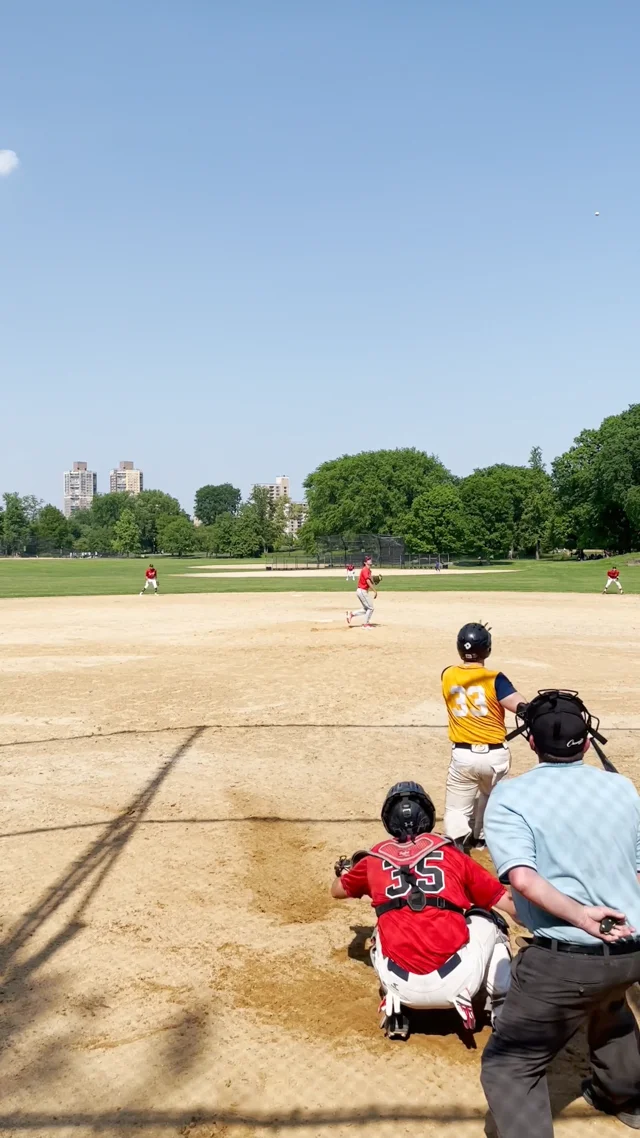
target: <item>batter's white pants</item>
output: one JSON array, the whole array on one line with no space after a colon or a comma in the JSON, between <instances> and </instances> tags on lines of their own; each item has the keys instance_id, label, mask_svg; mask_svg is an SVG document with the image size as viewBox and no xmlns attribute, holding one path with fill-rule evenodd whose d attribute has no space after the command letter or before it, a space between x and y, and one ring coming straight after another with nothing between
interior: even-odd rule
<instances>
[{"instance_id":1,"label":"batter's white pants","mask_svg":"<svg viewBox=\"0 0 640 1138\"><path fill-rule=\"evenodd\" d=\"M362 609L350 612L352 619L358 616L365 616L364 624L370 623L373 614L374 608L373 604L370 598L368 590L357 588L356 594L362 605Z\"/></svg>"},{"instance_id":2,"label":"batter's white pants","mask_svg":"<svg viewBox=\"0 0 640 1138\"><path fill-rule=\"evenodd\" d=\"M506 745L498 750L490 750L484 745L479 745L471 750L453 746L447 777L444 816L444 834L455 841L464 838L470 833L477 839L483 838L483 824L486 807L492 788L509 773L511 761L510 751Z\"/></svg>"},{"instance_id":3,"label":"batter's white pants","mask_svg":"<svg viewBox=\"0 0 640 1138\"><path fill-rule=\"evenodd\" d=\"M157 579L152 579L146 578L145 583L144 589L143 591L150 587L157 591L158 585Z\"/></svg>"},{"instance_id":4,"label":"batter's white pants","mask_svg":"<svg viewBox=\"0 0 640 1138\"><path fill-rule=\"evenodd\" d=\"M623 591L619 578L607 578L607 582L605 586L604 592L608 591L610 585L615 584L617 587L619 592Z\"/></svg>"},{"instance_id":5,"label":"batter's white pants","mask_svg":"<svg viewBox=\"0 0 640 1138\"><path fill-rule=\"evenodd\" d=\"M371 952L371 960L384 992L393 992L404 1006L417 1009L438 1009L455 1007L458 1001L469 1003L483 987L491 1001L502 1002L511 982L511 956L507 938L490 919L480 916L471 916L468 921L470 938L468 943L458 950L459 962L442 978L438 971L422 975L410 973L406 981L390 970L375 937Z\"/></svg>"}]
</instances>

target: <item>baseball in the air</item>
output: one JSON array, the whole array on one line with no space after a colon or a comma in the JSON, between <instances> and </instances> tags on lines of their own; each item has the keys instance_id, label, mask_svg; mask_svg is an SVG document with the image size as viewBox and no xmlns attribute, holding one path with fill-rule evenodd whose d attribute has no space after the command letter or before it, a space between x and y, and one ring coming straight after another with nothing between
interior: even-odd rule
<instances>
[{"instance_id":1,"label":"baseball in the air","mask_svg":"<svg viewBox=\"0 0 640 1138\"><path fill-rule=\"evenodd\" d=\"M599 211L596 211L595 214L596 217L599 217Z\"/></svg>"}]
</instances>

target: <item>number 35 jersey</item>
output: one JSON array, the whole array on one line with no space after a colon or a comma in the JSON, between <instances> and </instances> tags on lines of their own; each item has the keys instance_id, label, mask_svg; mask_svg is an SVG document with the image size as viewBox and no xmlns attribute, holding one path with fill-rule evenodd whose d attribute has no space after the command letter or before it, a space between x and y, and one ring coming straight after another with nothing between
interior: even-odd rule
<instances>
[{"instance_id":1,"label":"number 35 jersey","mask_svg":"<svg viewBox=\"0 0 640 1138\"><path fill-rule=\"evenodd\" d=\"M381 914L378 923L378 941L382 954L412 974L425 975L438 969L469 941L469 928L463 916L452 911L428 907L419 912L404 907ZM448 843L439 848L429 851L416 862L413 873L422 892L429 896L442 897L465 910L475 905L485 908L492 908L504 894L504 887L486 869ZM397 844L388 840L372 848L381 855L364 857L340 879L347 896L355 898L369 896L374 907L392 899L407 895L410 889L395 865L383 858L389 846ZM427 839L437 839L437 835L427 835ZM405 852L409 843L403 843Z\"/></svg>"},{"instance_id":2,"label":"number 35 jersey","mask_svg":"<svg viewBox=\"0 0 640 1138\"><path fill-rule=\"evenodd\" d=\"M454 744L497 744L504 743L506 733L504 709L499 701L516 691L514 686L503 673L493 671L479 665L472 667L451 666L445 669L442 675L442 691L447 708L449 737Z\"/></svg>"}]
</instances>

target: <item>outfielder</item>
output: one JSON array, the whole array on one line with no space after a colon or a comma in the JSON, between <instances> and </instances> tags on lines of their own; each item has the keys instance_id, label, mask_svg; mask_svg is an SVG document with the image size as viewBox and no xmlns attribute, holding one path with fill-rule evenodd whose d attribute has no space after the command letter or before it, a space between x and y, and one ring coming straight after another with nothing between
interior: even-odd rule
<instances>
[{"instance_id":1,"label":"outfielder","mask_svg":"<svg viewBox=\"0 0 640 1138\"><path fill-rule=\"evenodd\" d=\"M148 588L152 588L156 595L159 587L158 582L157 571L151 563L145 573L145 584L143 590L139 591L141 596Z\"/></svg>"},{"instance_id":2,"label":"outfielder","mask_svg":"<svg viewBox=\"0 0 640 1138\"><path fill-rule=\"evenodd\" d=\"M447 667L442 674L442 690L447 709L452 753L447 777L444 820L445 834L468 849L474 846L484 847L483 821L485 809L492 789L509 771L511 759L506 743L505 709L515 712L525 700L503 673L486 669L485 662L491 652L492 640L489 628L480 623L469 623L458 632L457 647L463 664Z\"/></svg>"},{"instance_id":3,"label":"outfielder","mask_svg":"<svg viewBox=\"0 0 640 1138\"><path fill-rule=\"evenodd\" d=\"M347 624L351 626L353 619L358 616L365 616L363 628L370 629L374 609L371 594L373 599L377 599L376 585L382 580L381 576L373 577L372 572L372 556L366 556L362 568L360 572L356 594L361 604L361 609L355 611L347 610L346 615Z\"/></svg>"},{"instance_id":4,"label":"outfielder","mask_svg":"<svg viewBox=\"0 0 640 1138\"><path fill-rule=\"evenodd\" d=\"M355 567L353 563L346 564L346 581L355 581Z\"/></svg>"},{"instance_id":5,"label":"outfielder","mask_svg":"<svg viewBox=\"0 0 640 1138\"><path fill-rule=\"evenodd\" d=\"M476 1027L472 999L485 988L493 1022L505 998L510 982L510 953L506 921L491 910L497 908L513 916L515 908L503 886L487 871L445 837L432 833L436 812L430 797L419 784L403 781L390 788L382 807L381 819L391 838L336 863L331 895L338 900L370 896L378 921L370 956L384 994L380 1009L384 1012L381 1024L389 1038L408 1038L410 1027L405 1008L426 1009L455 1008L470 1031Z\"/></svg>"},{"instance_id":6,"label":"outfielder","mask_svg":"<svg viewBox=\"0 0 640 1138\"><path fill-rule=\"evenodd\" d=\"M620 575L619 571L616 566L612 566L607 572L607 579L605 587L603 590L603 594L607 593L609 588L613 584L615 584L619 593L622 594L623 590L619 579Z\"/></svg>"}]
</instances>

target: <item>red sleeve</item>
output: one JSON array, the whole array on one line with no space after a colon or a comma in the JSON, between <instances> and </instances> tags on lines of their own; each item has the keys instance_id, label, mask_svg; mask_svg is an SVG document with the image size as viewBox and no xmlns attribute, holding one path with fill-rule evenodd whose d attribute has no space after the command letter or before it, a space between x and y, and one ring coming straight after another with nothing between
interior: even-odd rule
<instances>
[{"instance_id":1,"label":"red sleeve","mask_svg":"<svg viewBox=\"0 0 640 1138\"><path fill-rule=\"evenodd\" d=\"M470 857L466 857L466 885L469 896L475 905L488 909L493 907L505 893L504 887L496 878Z\"/></svg>"},{"instance_id":2,"label":"red sleeve","mask_svg":"<svg viewBox=\"0 0 640 1138\"><path fill-rule=\"evenodd\" d=\"M346 873L341 876L340 880L343 887L348 896L352 898L360 898L366 895L370 895L367 869L369 858L362 858L355 866Z\"/></svg>"}]
</instances>

